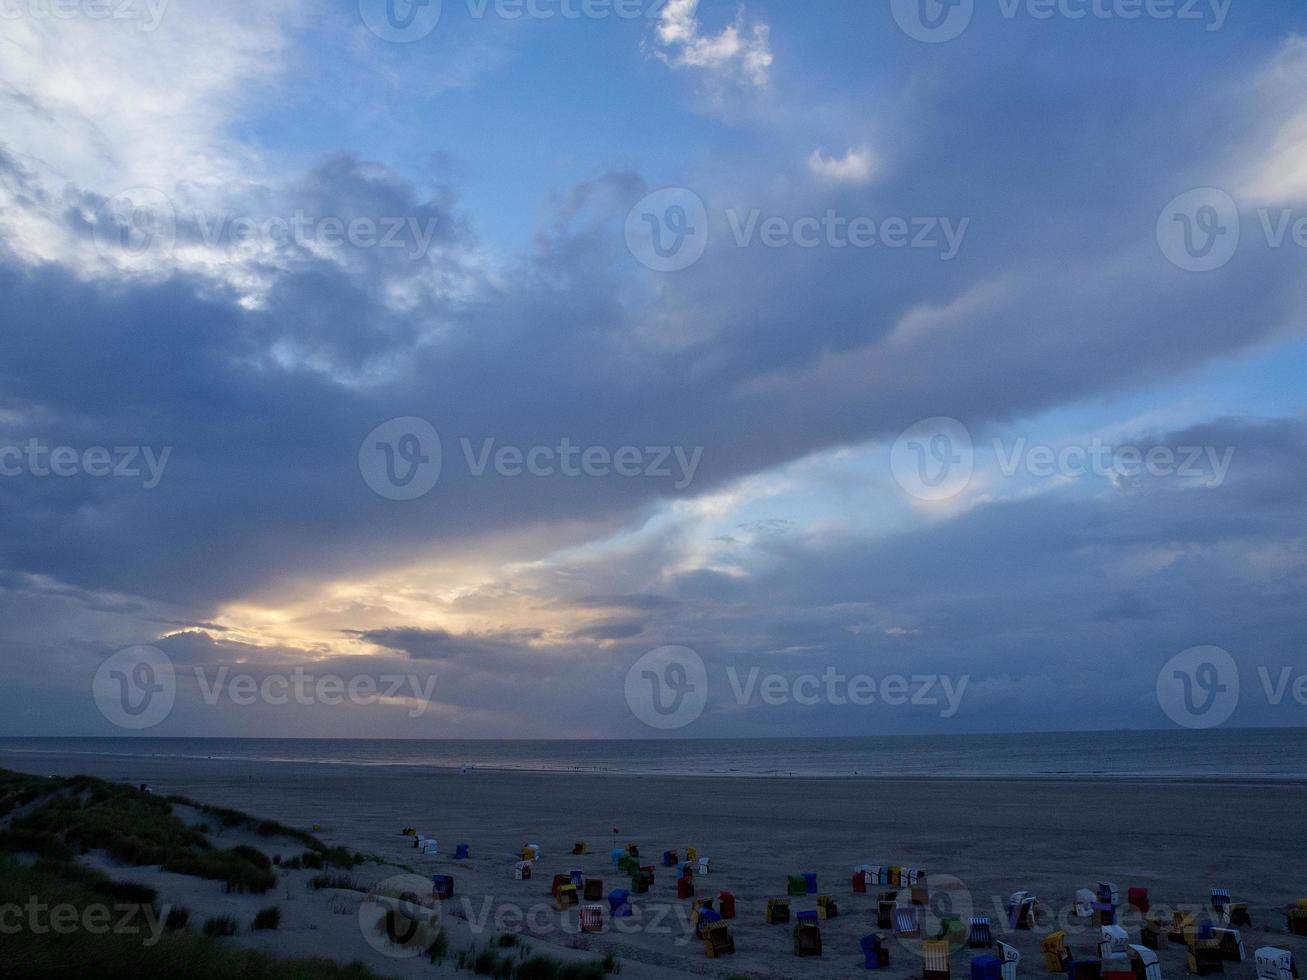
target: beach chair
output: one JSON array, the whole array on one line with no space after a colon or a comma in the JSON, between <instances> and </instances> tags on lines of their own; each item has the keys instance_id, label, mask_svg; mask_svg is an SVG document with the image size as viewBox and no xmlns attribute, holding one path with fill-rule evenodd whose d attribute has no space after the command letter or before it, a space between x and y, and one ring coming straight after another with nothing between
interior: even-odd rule
<instances>
[{"instance_id":1,"label":"beach chair","mask_svg":"<svg viewBox=\"0 0 1307 980\"><path fill-rule=\"evenodd\" d=\"M925 906L929 904L929 894L928 890L925 886L919 885L911 887L910 896L910 903L914 905Z\"/></svg>"},{"instance_id":2,"label":"beach chair","mask_svg":"<svg viewBox=\"0 0 1307 980\"><path fill-rule=\"evenodd\" d=\"M1115 907L1120 904L1120 898L1118 886L1112 882L1098 882L1098 901Z\"/></svg>"},{"instance_id":3,"label":"beach chair","mask_svg":"<svg viewBox=\"0 0 1307 980\"><path fill-rule=\"evenodd\" d=\"M1102 972L1102 964L1100 960L1092 959L1090 960L1073 960L1068 964L1067 971L1068 980L1101 980Z\"/></svg>"},{"instance_id":4,"label":"beach chair","mask_svg":"<svg viewBox=\"0 0 1307 980\"><path fill-rule=\"evenodd\" d=\"M583 887L584 881L584 874L582 869L569 869L568 875L572 884L576 885L580 888Z\"/></svg>"},{"instance_id":5,"label":"beach chair","mask_svg":"<svg viewBox=\"0 0 1307 980\"><path fill-rule=\"evenodd\" d=\"M895 938L909 938L914 939L921 938L921 929L917 907L909 906L905 907L896 907L893 911L893 930Z\"/></svg>"},{"instance_id":6,"label":"beach chair","mask_svg":"<svg viewBox=\"0 0 1307 980\"><path fill-rule=\"evenodd\" d=\"M671 850L667 850L663 852L662 863L664 867L671 867L676 865L680 862L676 852Z\"/></svg>"},{"instance_id":7,"label":"beach chair","mask_svg":"<svg viewBox=\"0 0 1307 980\"><path fill-rule=\"evenodd\" d=\"M1141 929L1141 944L1145 947L1152 950L1158 950L1168 948L1169 928L1161 917L1157 915L1150 915Z\"/></svg>"},{"instance_id":8,"label":"beach chair","mask_svg":"<svg viewBox=\"0 0 1307 980\"><path fill-rule=\"evenodd\" d=\"M425 856L438 854L438 841L434 838L427 838L422 840L420 847L420 853Z\"/></svg>"},{"instance_id":9,"label":"beach chair","mask_svg":"<svg viewBox=\"0 0 1307 980\"><path fill-rule=\"evenodd\" d=\"M552 880L550 892L552 897L557 898L559 890L563 885L571 884L572 880L569 874L555 874Z\"/></svg>"},{"instance_id":10,"label":"beach chair","mask_svg":"<svg viewBox=\"0 0 1307 980\"><path fill-rule=\"evenodd\" d=\"M1011 929L1029 930L1035 928L1037 916L1037 898L1026 891L1018 891L1011 896L1008 909L1009 925Z\"/></svg>"},{"instance_id":11,"label":"beach chair","mask_svg":"<svg viewBox=\"0 0 1307 980\"><path fill-rule=\"evenodd\" d=\"M851 888L853 893L858 894L863 894L867 893L870 875L865 871L855 869L851 878Z\"/></svg>"},{"instance_id":12,"label":"beach chair","mask_svg":"<svg viewBox=\"0 0 1307 980\"><path fill-rule=\"evenodd\" d=\"M1095 892L1087 888L1080 888L1075 892L1074 913L1078 918L1090 918L1093 914L1093 906L1097 897Z\"/></svg>"},{"instance_id":13,"label":"beach chair","mask_svg":"<svg viewBox=\"0 0 1307 980\"><path fill-rule=\"evenodd\" d=\"M732 892L723 890L719 892L717 897L718 903L718 911L723 919L734 919L736 914L736 908L735 897Z\"/></svg>"},{"instance_id":14,"label":"beach chair","mask_svg":"<svg viewBox=\"0 0 1307 980\"><path fill-rule=\"evenodd\" d=\"M887 883L894 887L902 887L902 868L899 866L890 866L888 869L888 878Z\"/></svg>"},{"instance_id":15,"label":"beach chair","mask_svg":"<svg viewBox=\"0 0 1307 980\"><path fill-rule=\"evenodd\" d=\"M1141 913L1146 915L1149 911L1150 907L1149 892L1147 888L1143 887L1130 887L1127 892L1129 905Z\"/></svg>"},{"instance_id":16,"label":"beach chair","mask_svg":"<svg viewBox=\"0 0 1307 980\"><path fill-rule=\"evenodd\" d=\"M765 920L767 924L783 924L790 922L790 898L768 898L766 907Z\"/></svg>"},{"instance_id":17,"label":"beach chair","mask_svg":"<svg viewBox=\"0 0 1307 980\"><path fill-rule=\"evenodd\" d=\"M1226 961L1241 962L1246 959L1246 949L1240 931L1232 928L1216 928L1214 934L1222 959Z\"/></svg>"},{"instance_id":18,"label":"beach chair","mask_svg":"<svg viewBox=\"0 0 1307 980\"><path fill-rule=\"evenodd\" d=\"M694 866L690 861L685 861L680 863L676 866L677 876L690 878L694 877L695 871Z\"/></svg>"},{"instance_id":19,"label":"beach chair","mask_svg":"<svg viewBox=\"0 0 1307 980\"><path fill-rule=\"evenodd\" d=\"M1065 973L1071 958L1066 943L1066 933L1062 931L1057 931L1044 938L1041 942L1041 948L1044 956L1045 968L1049 973Z\"/></svg>"},{"instance_id":20,"label":"beach chair","mask_svg":"<svg viewBox=\"0 0 1307 980\"><path fill-rule=\"evenodd\" d=\"M636 843L632 842L628 842L626 846L626 852L629 857L640 858L639 849Z\"/></svg>"},{"instance_id":21,"label":"beach chair","mask_svg":"<svg viewBox=\"0 0 1307 980\"><path fill-rule=\"evenodd\" d=\"M949 980L950 974L949 964L950 950L949 945L946 941L938 940L929 940L922 943L923 971L923 980Z\"/></svg>"},{"instance_id":22,"label":"beach chair","mask_svg":"<svg viewBox=\"0 0 1307 980\"><path fill-rule=\"evenodd\" d=\"M886 968L889 964L889 956L886 936L882 934L872 933L863 936L860 940L860 947L864 957L864 967L868 970L874 970Z\"/></svg>"},{"instance_id":23,"label":"beach chair","mask_svg":"<svg viewBox=\"0 0 1307 980\"><path fill-rule=\"evenodd\" d=\"M1156 952L1144 946L1138 945L1130 945L1127 950L1135 980L1162 980L1162 975Z\"/></svg>"},{"instance_id":24,"label":"beach chair","mask_svg":"<svg viewBox=\"0 0 1307 980\"><path fill-rule=\"evenodd\" d=\"M700 925L703 921L703 916L705 912L711 913L713 918L720 918L713 908L712 898L708 897L694 898L691 905L690 920L691 924L695 926L696 936L702 937Z\"/></svg>"},{"instance_id":25,"label":"beach chair","mask_svg":"<svg viewBox=\"0 0 1307 980\"><path fill-rule=\"evenodd\" d=\"M730 934L728 924L719 919L704 925L702 934L706 955L711 958L735 953L735 946L733 938Z\"/></svg>"},{"instance_id":26,"label":"beach chair","mask_svg":"<svg viewBox=\"0 0 1307 980\"><path fill-rule=\"evenodd\" d=\"M637 894L642 894L647 893L654 882L654 877L651 871L640 869L632 876L631 892Z\"/></svg>"},{"instance_id":27,"label":"beach chair","mask_svg":"<svg viewBox=\"0 0 1307 980\"><path fill-rule=\"evenodd\" d=\"M688 847L685 849L686 861L693 863L698 861L697 848L693 847Z\"/></svg>"},{"instance_id":28,"label":"beach chair","mask_svg":"<svg viewBox=\"0 0 1307 980\"><path fill-rule=\"evenodd\" d=\"M579 905L578 892L576 886L569 881L567 884L559 886L556 892L555 897L556 909L561 910Z\"/></svg>"},{"instance_id":29,"label":"beach chair","mask_svg":"<svg viewBox=\"0 0 1307 980\"><path fill-rule=\"evenodd\" d=\"M992 949L993 941L990 919L986 916L973 916L969 918L968 947L972 949Z\"/></svg>"},{"instance_id":30,"label":"beach chair","mask_svg":"<svg viewBox=\"0 0 1307 980\"><path fill-rule=\"evenodd\" d=\"M819 926L815 922L807 921L801 921L796 924L794 930L794 951L796 956L803 957L814 956L819 958L822 954L822 944Z\"/></svg>"},{"instance_id":31,"label":"beach chair","mask_svg":"<svg viewBox=\"0 0 1307 980\"><path fill-rule=\"evenodd\" d=\"M801 874L805 884L805 893L813 895L817 894L818 888L817 874L814 872L806 872Z\"/></svg>"},{"instance_id":32,"label":"beach chair","mask_svg":"<svg viewBox=\"0 0 1307 980\"><path fill-rule=\"evenodd\" d=\"M1100 928L1116 924L1116 907L1108 903L1098 902L1094 902L1092 906L1092 925L1096 928Z\"/></svg>"},{"instance_id":33,"label":"beach chair","mask_svg":"<svg viewBox=\"0 0 1307 980\"><path fill-rule=\"evenodd\" d=\"M580 908L579 915L580 930L585 933L598 933L603 931L603 906L596 904L588 904Z\"/></svg>"},{"instance_id":34,"label":"beach chair","mask_svg":"<svg viewBox=\"0 0 1307 980\"><path fill-rule=\"evenodd\" d=\"M970 971L972 980L1002 980L1002 963L998 958L991 955L982 955L971 958Z\"/></svg>"},{"instance_id":35,"label":"beach chair","mask_svg":"<svg viewBox=\"0 0 1307 980\"><path fill-rule=\"evenodd\" d=\"M697 863L696 872L699 875L706 875L710 874L711 868L711 859L705 856L697 858L696 865Z\"/></svg>"},{"instance_id":36,"label":"beach chair","mask_svg":"<svg viewBox=\"0 0 1307 980\"><path fill-rule=\"evenodd\" d=\"M454 857L457 860L466 860L470 858L470 846L466 843L460 843L456 845Z\"/></svg>"},{"instance_id":37,"label":"beach chair","mask_svg":"<svg viewBox=\"0 0 1307 980\"><path fill-rule=\"evenodd\" d=\"M1128 953L1121 953L1113 953L1103 957L1101 963L1101 974L1102 980L1136 980Z\"/></svg>"},{"instance_id":38,"label":"beach chair","mask_svg":"<svg viewBox=\"0 0 1307 980\"><path fill-rule=\"evenodd\" d=\"M404 836L408 836L412 837L417 835L417 830L413 827L407 827L402 829L401 834Z\"/></svg>"},{"instance_id":39,"label":"beach chair","mask_svg":"<svg viewBox=\"0 0 1307 980\"><path fill-rule=\"evenodd\" d=\"M620 867L623 859L627 857L626 851L621 848L613 848L610 853L610 861L612 865Z\"/></svg>"},{"instance_id":40,"label":"beach chair","mask_svg":"<svg viewBox=\"0 0 1307 980\"><path fill-rule=\"evenodd\" d=\"M638 874L641 869L639 859L625 854L619 862L619 870L624 874L632 876Z\"/></svg>"},{"instance_id":41,"label":"beach chair","mask_svg":"<svg viewBox=\"0 0 1307 980\"><path fill-rule=\"evenodd\" d=\"M808 922L817 923L819 920L816 909L808 909L797 912L796 921L801 922Z\"/></svg>"},{"instance_id":42,"label":"beach chair","mask_svg":"<svg viewBox=\"0 0 1307 980\"><path fill-rule=\"evenodd\" d=\"M589 854L587 845L585 841L575 841L571 854L574 856Z\"/></svg>"},{"instance_id":43,"label":"beach chair","mask_svg":"<svg viewBox=\"0 0 1307 980\"><path fill-rule=\"evenodd\" d=\"M609 893L607 898L611 917L618 918L631 917L632 913L629 890L617 889Z\"/></svg>"},{"instance_id":44,"label":"beach chair","mask_svg":"<svg viewBox=\"0 0 1307 980\"><path fill-rule=\"evenodd\" d=\"M877 926L878 929L892 929L894 925L893 917L898 904L893 900L886 900L882 899L878 901Z\"/></svg>"},{"instance_id":45,"label":"beach chair","mask_svg":"<svg viewBox=\"0 0 1307 980\"><path fill-rule=\"evenodd\" d=\"M926 874L924 870L915 868L908 868L904 877L904 884L908 886L923 885L926 883Z\"/></svg>"},{"instance_id":46,"label":"beach chair","mask_svg":"<svg viewBox=\"0 0 1307 980\"><path fill-rule=\"evenodd\" d=\"M790 874L787 879L787 895L794 897L807 895L807 886L805 878L800 874Z\"/></svg>"},{"instance_id":47,"label":"beach chair","mask_svg":"<svg viewBox=\"0 0 1307 980\"><path fill-rule=\"evenodd\" d=\"M1271 947L1265 947L1255 950L1255 960L1258 980L1298 980L1299 975L1293 954L1287 950Z\"/></svg>"},{"instance_id":48,"label":"beach chair","mask_svg":"<svg viewBox=\"0 0 1307 980\"><path fill-rule=\"evenodd\" d=\"M1196 928L1194 915L1180 911L1172 911L1172 923L1168 934L1171 941L1176 942L1185 942L1185 931Z\"/></svg>"},{"instance_id":49,"label":"beach chair","mask_svg":"<svg viewBox=\"0 0 1307 980\"><path fill-rule=\"evenodd\" d=\"M1245 927L1252 928L1252 924L1247 903L1243 902L1233 902L1227 907L1225 916L1227 924L1233 927Z\"/></svg>"},{"instance_id":50,"label":"beach chair","mask_svg":"<svg viewBox=\"0 0 1307 980\"><path fill-rule=\"evenodd\" d=\"M998 944L999 956L1002 966L1001 975L1003 980L1016 980L1017 973L1021 957L1020 952L1014 947L999 940Z\"/></svg>"},{"instance_id":51,"label":"beach chair","mask_svg":"<svg viewBox=\"0 0 1307 980\"><path fill-rule=\"evenodd\" d=\"M514 866L514 870L513 874L514 880L528 880L531 878L532 866L530 862L526 861L517 861Z\"/></svg>"},{"instance_id":52,"label":"beach chair","mask_svg":"<svg viewBox=\"0 0 1307 980\"><path fill-rule=\"evenodd\" d=\"M1187 948L1187 964L1190 973L1201 976L1224 972L1224 959L1219 941L1209 925L1205 927L1186 927L1182 935Z\"/></svg>"},{"instance_id":53,"label":"beach chair","mask_svg":"<svg viewBox=\"0 0 1307 980\"><path fill-rule=\"evenodd\" d=\"M454 893L454 880L452 876L446 875L433 875L432 878L433 887L432 894L434 898L444 900L452 898Z\"/></svg>"},{"instance_id":54,"label":"beach chair","mask_svg":"<svg viewBox=\"0 0 1307 980\"><path fill-rule=\"evenodd\" d=\"M1294 905L1286 909L1287 927L1290 934L1302 936L1307 934L1307 899L1300 899Z\"/></svg>"},{"instance_id":55,"label":"beach chair","mask_svg":"<svg viewBox=\"0 0 1307 980\"><path fill-rule=\"evenodd\" d=\"M1100 937L1098 947L1100 959L1115 955L1125 955L1128 944L1128 935L1124 929L1115 925L1101 927Z\"/></svg>"},{"instance_id":56,"label":"beach chair","mask_svg":"<svg viewBox=\"0 0 1307 980\"><path fill-rule=\"evenodd\" d=\"M535 862L539 857L537 849L531 846L524 846L521 851L521 859L524 861L528 861Z\"/></svg>"},{"instance_id":57,"label":"beach chair","mask_svg":"<svg viewBox=\"0 0 1307 980\"><path fill-rule=\"evenodd\" d=\"M1230 890L1225 888L1212 888L1210 891L1210 906L1215 911L1220 912L1231 903L1231 897Z\"/></svg>"},{"instance_id":58,"label":"beach chair","mask_svg":"<svg viewBox=\"0 0 1307 980\"><path fill-rule=\"evenodd\" d=\"M677 895L678 899L685 899L692 898L695 893L694 883L692 878L682 878L677 879Z\"/></svg>"},{"instance_id":59,"label":"beach chair","mask_svg":"<svg viewBox=\"0 0 1307 980\"><path fill-rule=\"evenodd\" d=\"M837 904L832 896L818 896L816 900L818 918L822 920L832 919L838 917L839 913Z\"/></svg>"},{"instance_id":60,"label":"beach chair","mask_svg":"<svg viewBox=\"0 0 1307 980\"><path fill-rule=\"evenodd\" d=\"M586 902L594 902L602 900L604 896L604 882L600 879L588 878L584 880L583 889L583 897Z\"/></svg>"}]
</instances>

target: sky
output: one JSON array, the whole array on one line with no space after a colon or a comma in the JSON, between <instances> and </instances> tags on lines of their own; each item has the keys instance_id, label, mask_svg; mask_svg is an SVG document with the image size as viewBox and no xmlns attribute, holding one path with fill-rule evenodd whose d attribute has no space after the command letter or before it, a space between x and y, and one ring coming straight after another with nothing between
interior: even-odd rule
<instances>
[{"instance_id":1,"label":"sky","mask_svg":"<svg viewBox=\"0 0 1307 980\"><path fill-rule=\"evenodd\" d=\"M753 737L1307 725L1307 414L1307 8L1243 0L731 0L231 0L0 0L0 734L460 738Z\"/></svg>"}]
</instances>

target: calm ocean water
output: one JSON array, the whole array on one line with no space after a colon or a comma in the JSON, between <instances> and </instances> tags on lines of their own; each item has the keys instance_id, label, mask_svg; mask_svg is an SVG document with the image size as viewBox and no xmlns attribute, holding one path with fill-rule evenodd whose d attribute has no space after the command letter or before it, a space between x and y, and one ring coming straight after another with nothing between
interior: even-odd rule
<instances>
[{"instance_id":1,"label":"calm ocean water","mask_svg":"<svg viewBox=\"0 0 1307 980\"><path fill-rule=\"evenodd\" d=\"M1126 777L1209 777L1307 781L1307 729L1278 729L903 737L732 740L517 741L180 738L0 738L0 753L13 757L49 754L228 760L456 769L465 766L496 770L807 777Z\"/></svg>"}]
</instances>

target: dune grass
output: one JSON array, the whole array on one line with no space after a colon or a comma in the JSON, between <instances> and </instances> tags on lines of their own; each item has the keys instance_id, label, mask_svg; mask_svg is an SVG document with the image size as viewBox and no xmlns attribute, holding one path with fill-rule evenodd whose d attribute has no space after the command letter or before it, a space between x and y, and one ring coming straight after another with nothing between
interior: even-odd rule
<instances>
[{"instance_id":1,"label":"dune grass","mask_svg":"<svg viewBox=\"0 0 1307 980\"><path fill-rule=\"evenodd\" d=\"M24 911L20 919L23 927L0 942L0 976L115 976L180 980L316 980L373 980L378 976L359 963L344 966L325 959L282 960L231 947L188 930L169 931L163 926L168 913L149 904L123 900L114 883L93 870L47 862L25 867L12 859L0 858L0 905L14 905L26 911L36 901L42 910L34 920ZM56 909L64 910L64 927L55 932L50 914Z\"/></svg>"}]
</instances>

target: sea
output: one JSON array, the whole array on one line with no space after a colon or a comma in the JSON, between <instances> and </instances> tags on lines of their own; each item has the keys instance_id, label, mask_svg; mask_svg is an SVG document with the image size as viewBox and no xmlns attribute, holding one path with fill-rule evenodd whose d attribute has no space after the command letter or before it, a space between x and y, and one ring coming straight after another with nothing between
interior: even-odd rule
<instances>
[{"instance_id":1,"label":"sea","mask_svg":"<svg viewBox=\"0 0 1307 980\"><path fill-rule=\"evenodd\" d=\"M143 757L450 770L466 769L613 774L806 778L1015 779L1145 779L1307 782L1307 729L1155 731L996 734L956 736L880 736L820 738L612 740L426 740L117 737L0 737L0 757L29 770L39 768L39 756Z\"/></svg>"}]
</instances>

